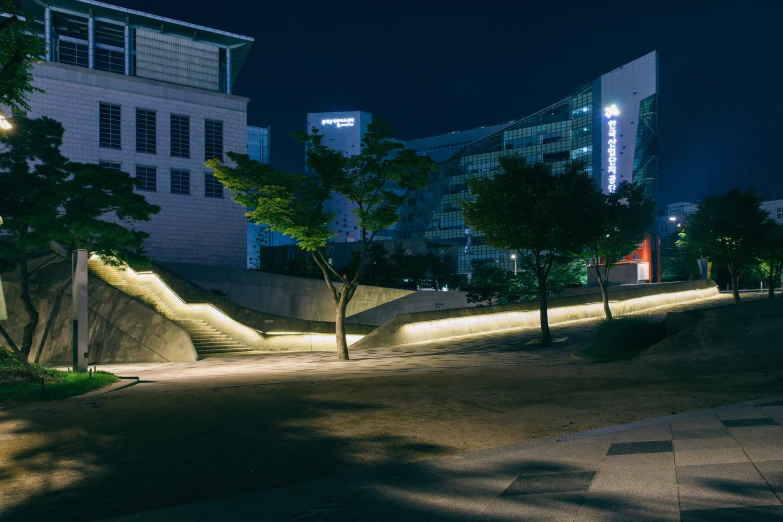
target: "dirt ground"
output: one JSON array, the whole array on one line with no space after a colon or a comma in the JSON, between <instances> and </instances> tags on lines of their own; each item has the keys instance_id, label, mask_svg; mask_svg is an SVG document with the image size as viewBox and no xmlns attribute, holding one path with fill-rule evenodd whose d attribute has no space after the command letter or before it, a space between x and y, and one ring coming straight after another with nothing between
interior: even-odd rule
<instances>
[{"instance_id":1,"label":"dirt ground","mask_svg":"<svg viewBox=\"0 0 783 522\"><path fill-rule=\"evenodd\" d=\"M92 398L26 405L0 410L0 519L93 520L300 482L326 476L498 446L565 433L783 394L783 344L777 332L783 324L783 303L757 302L708 310L703 322L670 338L641 357L628 361L600 364L580 354L591 338L592 322L554 328L554 335L569 340L543 349L525 345L536 332L511 332L486 338L443 342L441 348L450 360L481 360L481 365L441 363L430 345L420 347L430 362L423 369L344 378L305 376L306 381L140 393L129 390Z\"/></svg>"}]
</instances>

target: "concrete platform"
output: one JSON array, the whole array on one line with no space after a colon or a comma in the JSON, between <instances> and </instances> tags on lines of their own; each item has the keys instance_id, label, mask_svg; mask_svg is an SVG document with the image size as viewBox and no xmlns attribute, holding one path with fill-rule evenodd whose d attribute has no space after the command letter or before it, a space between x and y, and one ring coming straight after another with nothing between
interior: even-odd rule
<instances>
[{"instance_id":1,"label":"concrete platform","mask_svg":"<svg viewBox=\"0 0 783 522\"><path fill-rule=\"evenodd\" d=\"M273 490L122 517L114 521L298 520L317 521L356 520L390 521L447 520L459 521L542 520L598 521L656 520L708 521L725 520L783 520L783 398L769 398L747 403L642 421L558 437L389 468L362 475L345 475Z\"/></svg>"}]
</instances>

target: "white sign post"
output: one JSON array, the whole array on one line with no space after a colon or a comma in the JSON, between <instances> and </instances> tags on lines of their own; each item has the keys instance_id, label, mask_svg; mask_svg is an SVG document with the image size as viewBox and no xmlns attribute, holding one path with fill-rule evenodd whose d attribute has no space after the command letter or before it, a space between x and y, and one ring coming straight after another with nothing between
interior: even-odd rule
<instances>
[{"instance_id":1,"label":"white sign post","mask_svg":"<svg viewBox=\"0 0 783 522\"><path fill-rule=\"evenodd\" d=\"M73 342L72 346L73 352L73 367L75 372L86 372L88 368L88 266L88 252L84 250L77 250L72 253L72 291L73 313Z\"/></svg>"}]
</instances>

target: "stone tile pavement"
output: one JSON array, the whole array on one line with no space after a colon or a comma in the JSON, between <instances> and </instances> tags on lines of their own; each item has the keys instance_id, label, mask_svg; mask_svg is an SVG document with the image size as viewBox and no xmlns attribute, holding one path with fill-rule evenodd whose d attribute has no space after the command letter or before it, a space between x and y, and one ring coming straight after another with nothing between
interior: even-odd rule
<instances>
[{"instance_id":1,"label":"stone tile pavement","mask_svg":"<svg viewBox=\"0 0 783 522\"><path fill-rule=\"evenodd\" d=\"M360 475L344 475L278 489L128 516L116 521L292 520L301 521L422 521L426 520L481 521L530 520L594 521L664 521L783 520L783 398L771 398L724 407L676 415L384 469Z\"/></svg>"}]
</instances>

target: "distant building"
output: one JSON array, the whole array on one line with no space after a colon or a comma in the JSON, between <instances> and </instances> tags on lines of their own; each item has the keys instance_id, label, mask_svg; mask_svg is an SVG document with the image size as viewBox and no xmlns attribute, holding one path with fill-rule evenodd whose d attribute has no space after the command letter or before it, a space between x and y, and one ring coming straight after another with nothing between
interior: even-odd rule
<instances>
[{"instance_id":1,"label":"distant building","mask_svg":"<svg viewBox=\"0 0 783 522\"><path fill-rule=\"evenodd\" d=\"M779 224L783 224L783 199L778 199L776 200L766 201L762 203L762 208L768 212L771 218Z\"/></svg>"},{"instance_id":2,"label":"distant building","mask_svg":"<svg viewBox=\"0 0 783 522\"><path fill-rule=\"evenodd\" d=\"M561 172L567 161L581 160L586 162L587 171L598 180L604 192L613 192L619 184L625 181L643 184L648 198L657 199L658 185L657 162L657 138L658 52L652 52L602 76L580 89L573 95L527 117L500 127L489 134L455 151L445 151L452 156L441 162L440 169L425 189L419 190L416 199L411 225L408 229L410 236L460 246L459 272L469 274L474 261L491 261L507 271L513 270L513 261L508 252L487 246L482 234L465 225L458 201L470 198L467 182L470 177L481 174L491 174L498 165L498 157L505 154L521 154L530 162L543 162L551 165L554 172ZM657 267L653 267L652 280L657 280ZM657 252L651 252L652 259L657 257Z\"/></svg>"},{"instance_id":3,"label":"distant building","mask_svg":"<svg viewBox=\"0 0 783 522\"><path fill-rule=\"evenodd\" d=\"M247 253L245 209L237 203L204 165L205 159L225 158L225 152L247 150L247 98L232 95L232 85L254 40L248 37L90 0L21 0L22 8L33 16L32 25L46 41L45 61L34 66L34 85L46 92L30 94L30 117L48 116L61 122L65 129L61 152L72 161L97 163L127 172L143 182L140 190L149 202L161 206L162 211L148 222L136 225L150 234L145 246L152 260L227 266L245 266Z\"/></svg>"},{"instance_id":4,"label":"distant building","mask_svg":"<svg viewBox=\"0 0 783 522\"><path fill-rule=\"evenodd\" d=\"M270 127L261 127L247 126L247 153L250 159L263 164L270 164ZM248 222L247 225L247 268L253 268L259 254L259 244L258 239L260 234L263 239L265 245L271 245L275 233L267 230L263 226Z\"/></svg>"},{"instance_id":5,"label":"distant building","mask_svg":"<svg viewBox=\"0 0 783 522\"><path fill-rule=\"evenodd\" d=\"M322 144L334 150L339 150L350 156L358 154L361 150L361 141L372 121L372 115L366 112L356 111L341 112L307 113L307 132L311 134L314 128L324 137ZM332 242L351 242L360 240L360 233L356 215L352 212L356 206L350 202L343 196L335 194L328 203L326 209L334 214L332 229L336 234Z\"/></svg>"}]
</instances>

